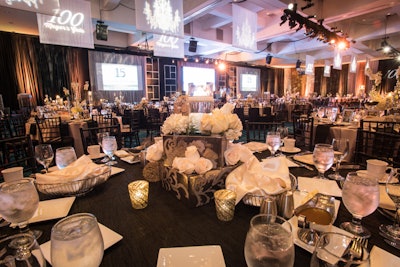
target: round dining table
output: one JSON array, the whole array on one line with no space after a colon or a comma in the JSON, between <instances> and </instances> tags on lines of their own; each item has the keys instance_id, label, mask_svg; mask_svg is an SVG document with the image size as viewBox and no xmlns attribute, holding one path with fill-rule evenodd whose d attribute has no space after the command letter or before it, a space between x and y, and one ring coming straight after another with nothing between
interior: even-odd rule
<instances>
[{"instance_id":1,"label":"round dining table","mask_svg":"<svg viewBox=\"0 0 400 267\"><path fill-rule=\"evenodd\" d=\"M244 248L245 239L249 226L250 219L260 211L259 207L246 205L242 201L237 204L233 220L224 222L217 219L214 202L198 207L190 207L178 199L170 192L165 190L160 181L150 183L148 205L145 209L132 209L128 191L128 184L133 181L143 179L142 172L143 168L139 163L131 164L118 160L116 167L123 168L123 172L111 176L107 182L97 187L92 191L83 196L76 197L68 215L84 212L95 214L99 222L122 236L121 240L105 250L101 266L106 267L117 266L144 267L157 266L158 255L161 248L216 245L221 247L226 266L231 267L245 267ZM379 234L378 228L381 223L389 224L393 222L377 211L363 219L363 224L373 233L369 241L369 248L375 245L399 257L400 251L393 247L389 246ZM37 240L41 244L50 240L51 228L59 219L55 219L30 224L30 228L42 230L44 234ZM299 267L309 266L311 253L295 245L295 261L294 266ZM351 215L341 203L334 226L339 226L342 222L351 220ZM299 167L290 168L290 172L296 176L309 177L314 177L318 172ZM266 157L266 152L255 154L260 159ZM50 199L46 195L40 194L40 200ZM350 170L343 170L343 175Z\"/></svg>"}]
</instances>

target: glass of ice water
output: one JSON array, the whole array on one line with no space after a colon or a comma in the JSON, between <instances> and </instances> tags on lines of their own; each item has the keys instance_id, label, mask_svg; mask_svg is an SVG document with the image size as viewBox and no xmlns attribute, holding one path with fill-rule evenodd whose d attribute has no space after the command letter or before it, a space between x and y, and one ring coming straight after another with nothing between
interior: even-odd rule
<instances>
[{"instance_id":1,"label":"glass of ice water","mask_svg":"<svg viewBox=\"0 0 400 267\"><path fill-rule=\"evenodd\" d=\"M102 148L105 154L109 157L110 161L107 162L108 165L114 165L118 162L112 160L113 158L113 156L118 147L117 142L115 136L104 136L102 140Z\"/></svg>"},{"instance_id":2,"label":"glass of ice water","mask_svg":"<svg viewBox=\"0 0 400 267\"><path fill-rule=\"evenodd\" d=\"M313 161L315 166L318 171L319 175L315 178L318 178L325 179L324 174L333 164L334 162L334 153L333 146L328 144L316 144L314 148L313 155Z\"/></svg>"},{"instance_id":3,"label":"glass of ice water","mask_svg":"<svg viewBox=\"0 0 400 267\"><path fill-rule=\"evenodd\" d=\"M279 132L268 132L267 134L266 141L267 147L271 154L271 156L274 156L277 150L280 148L281 144L281 136Z\"/></svg>"},{"instance_id":4,"label":"glass of ice water","mask_svg":"<svg viewBox=\"0 0 400 267\"><path fill-rule=\"evenodd\" d=\"M251 219L250 223L250 227L247 233L244 249L245 259L248 267L274 266L287 267L292 267L294 264L295 253L291 227L290 223L283 218L275 215L267 214L258 214Z\"/></svg>"},{"instance_id":5,"label":"glass of ice water","mask_svg":"<svg viewBox=\"0 0 400 267\"><path fill-rule=\"evenodd\" d=\"M55 154L56 159L55 159L57 167L60 169L62 169L66 167L77 159L76 152L75 154L75 149L72 147L62 147L56 149L56 156Z\"/></svg>"},{"instance_id":6,"label":"glass of ice water","mask_svg":"<svg viewBox=\"0 0 400 267\"><path fill-rule=\"evenodd\" d=\"M67 217L57 222L53 227L51 233L51 256L52 266L57 267L71 266L80 267L98 267L101 263L104 251L104 245L102 236L95 216L88 213L79 213Z\"/></svg>"},{"instance_id":7,"label":"glass of ice water","mask_svg":"<svg viewBox=\"0 0 400 267\"><path fill-rule=\"evenodd\" d=\"M342 201L347 209L352 215L352 221L341 223L340 227L345 230L358 236L365 238L369 238L371 235L370 231L361 225L362 218L371 214L376 210L379 204L380 196L380 191L378 181L367 176L360 176L355 172L349 172L347 175L342 187Z\"/></svg>"}]
</instances>

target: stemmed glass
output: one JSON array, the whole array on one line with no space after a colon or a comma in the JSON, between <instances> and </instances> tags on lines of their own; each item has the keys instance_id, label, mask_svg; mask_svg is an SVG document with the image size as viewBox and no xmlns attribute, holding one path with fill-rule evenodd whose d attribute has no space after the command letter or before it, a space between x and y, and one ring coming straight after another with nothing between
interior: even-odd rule
<instances>
[{"instance_id":1,"label":"stemmed glass","mask_svg":"<svg viewBox=\"0 0 400 267\"><path fill-rule=\"evenodd\" d=\"M248 267L265 266L271 266L292 267L294 263L294 259L295 255L291 224L283 218L278 216L267 214L260 214L253 217L250 222L250 227L247 233L244 248L245 259Z\"/></svg>"},{"instance_id":2,"label":"stemmed glass","mask_svg":"<svg viewBox=\"0 0 400 267\"><path fill-rule=\"evenodd\" d=\"M339 226L345 230L358 236L365 238L369 238L371 235L370 231L361 225L362 218L371 214L377 209L379 202L379 185L377 180L364 176L360 176L355 172L349 172L347 175L342 187L342 200L346 208L352 215L352 221L343 223Z\"/></svg>"},{"instance_id":3,"label":"stemmed glass","mask_svg":"<svg viewBox=\"0 0 400 267\"><path fill-rule=\"evenodd\" d=\"M26 178L15 181L9 182L4 182L0 184L0 215L8 222L17 224L21 232L32 232L35 237L37 238L41 235L41 231L37 230L33 231L30 231L28 224L29 219L33 217L38 207L39 203L39 198L34 182L33 178Z\"/></svg>"},{"instance_id":4,"label":"stemmed glass","mask_svg":"<svg viewBox=\"0 0 400 267\"><path fill-rule=\"evenodd\" d=\"M336 163L335 169L335 173L327 176L331 179L338 180L342 180L345 178L344 177L340 175L339 171L342 160L348 155L349 149L349 139L338 139L334 138L332 141L332 144L334 152L334 159Z\"/></svg>"},{"instance_id":5,"label":"stemmed glass","mask_svg":"<svg viewBox=\"0 0 400 267\"><path fill-rule=\"evenodd\" d=\"M46 173L48 173L48 169L52 161L53 161L54 155L52 148L50 144L42 144L35 146L35 157L38 162L39 163L45 167Z\"/></svg>"},{"instance_id":6,"label":"stemmed glass","mask_svg":"<svg viewBox=\"0 0 400 267\"><path fill-rule=\"evenodd\" d=\"M317 113L319 121L325 116L325 108L323 107L319 107L317 111Z\"/></svg>"},{"instance_id":7,"label":"stemmed glass","mask_svg":"<svg viewBox=\"0 0 400 267\"><path fill-rule=\"evenodd\" d=\"M315 178L325 179L324 173L333 165L334 159L334 155L333 146L328 144L316 144L314 148L313 155L313 161L315 166L318 171L319 175Z\"/></svg>"},{"instance_id":8,"label":"stemmed glass","mask_svg":"<svg viewBox=\"0 0 400 267\"><path fill-rule=\"evenodd\" d=\"M62 169L66 167L77 159L76 152L75 154L75 149L72 147L64 147L60 148L57 148L56 151L56 164L59 169Z\"/></svg>"},{"instance_id":9,"label":"stemmed glass","mask_svg":"<svg viewBox=\"0 0 400 267\"><path fill-rule=\"evenodd\" d=\"M40 247L35 239L31 234L25 233L18 234L6 237L0 240L0 266L4 267L15 266L38 267L46 267L46 261L41 251Z\"/></svg>"},{"instance_id":10,"label":"stemmed glass","mask_svg":"<svg viewBox=\"0 0 400 267\"><path fill-rule=\"evenodd\" d=\"M98 143L103 150L102 145L102 141L104 137L109 136L109 132L99 132L101 133L97 133L97 139ZM100 161L104 163L105 162L109 161L109 159L107 156L105 157Z\"/></svg>"},{"instance_id":11,"label":"stemmed glass","mask_svg":"<svg viewBox=\"0 0 400 267\"><path fill-rule=\"evenodd\" d=\"M396 243L400 243L400 182L397 176L392 171L390 174L385 186L386 192L390 198L391 198L395 205L396 210L394 222L392 225L386 225L382 224L379 228L381 233L384 237L389 239L389 241L394 241ZM392 242L387 243L392 244Z\"/></svg>"},{"instance_id":12,"label":"stemmed glass","mask_svg":"<svg viewBox=\"0 0 400 267\"><path fill-rule=\"evenodd\" d=\"M278 127L277 128L277 132L280 133L281 142L281 146L283 146L284 142L284 139L288 137L289 130L288 127L280 126Z\"/></svg>"},{"instance_id":13,"label":"stemmed glass","mask_svg":"<svg viewBox=\"0 0 400 267\"><path fill-rule=\"evenodd\" d=\"M109 157L109 162L108 160L107 165L113 165L117 164L117 162L112 160L114 154L117 149L117 144L115 136L104 136L102 140L102 147L105 154Z\"/></svg>"},{"instance_id":14,"label":"stemmed glass","mask_svg":"<svg viewBox=\"0 0 400 267\"><path fill-rule=\"evenodd\" d=\"M80 213L71 215L57 222L53 227L51 231L51 262L53 267L81 266L92 267L98 267L101 263L104 252L104 244L102 236L96 217L89 213Z\"/></svg>"},{"instance_id":15,"label":"stemmed glass","mask_svg":"<svg viewBox=\"0 0 400 267\"><path fill-rule=\"evenodd\" d=\"M267 134L266 141L267 147L271 154L271 156L275 156L276 151L280 148L281 144L281 137L279 132L268 132Z\"/></svg>"}]
</instances>

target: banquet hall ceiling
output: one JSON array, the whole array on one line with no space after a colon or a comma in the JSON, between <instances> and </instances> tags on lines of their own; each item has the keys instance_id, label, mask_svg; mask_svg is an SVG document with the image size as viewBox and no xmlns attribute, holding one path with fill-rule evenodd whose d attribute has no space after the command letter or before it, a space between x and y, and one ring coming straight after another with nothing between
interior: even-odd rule
<instances>
[{"instance_id":1,"label":"banquet hall ceiling","mask_svg":"<svg viewBox=\"0 0 400 267\"><path fill-rule=\"evenodd\" d=\"M305 37L304 28L296 32L297 26L291 30L287 22L280 26L283 11L290 2L298 2L298 12L304 16L316 15L315 22L319 19L324 19L323 25L328 29L335 27L348 35L348 40L353 42L350 48L344 51L343 62L350 61L352 55L356 55L358 60L387 58L380 49L384 36L388 37L387 42L396 49L400 51L400 0L312 0L314 7L301 10L310 1L300 0L295 1L287 0L183 0L183 7L185 30L185 55L192 57L212 58L245 63L251 65L266 65L266 55L272 55L272 61L270 66L293 67L298 59L304 62L306 55L312 55L316 60L316 64L324 64L324 60L332 60L334 53L334 47L329 44ZM93 26L99 18L109 25L109 42L95 40L95 45L113 46L134 49L142 47L147 37L149 47L152 47L152 35L137 31L135 27L135 0L91 0ZM247 52L232 46L232 5L238 5L258 14L257 51ZM0 31L6 31L38 35L37 23L35 13L0 7ZM198 42L196 52L188 52L189 41L192 37ZM115 42L115 38L124 41Z\"/></svg>"}]
</instances>

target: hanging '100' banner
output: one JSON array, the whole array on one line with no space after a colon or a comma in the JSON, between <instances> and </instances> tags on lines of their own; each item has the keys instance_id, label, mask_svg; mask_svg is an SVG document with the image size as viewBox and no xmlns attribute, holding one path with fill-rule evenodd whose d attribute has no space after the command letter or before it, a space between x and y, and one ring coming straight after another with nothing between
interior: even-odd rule
<instances>
[{"instance_id":1,"label":"hanging '100' banner","mask_svg":"<svg viewBox=\"0 0 400 267\"><path fill-rule=\"evenodd\" d=\"M37 14L37 19L39 31L40 42L42 43L87 48L94 48L91 14L90 1L68 0L60 0L60 8L56 14L52 16Z\"/></svg>"}]
</instances>

